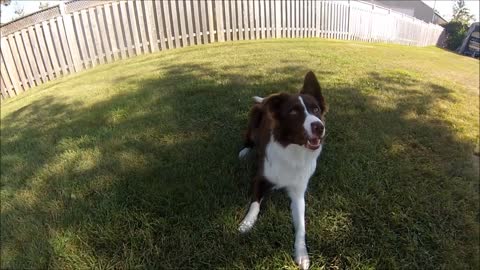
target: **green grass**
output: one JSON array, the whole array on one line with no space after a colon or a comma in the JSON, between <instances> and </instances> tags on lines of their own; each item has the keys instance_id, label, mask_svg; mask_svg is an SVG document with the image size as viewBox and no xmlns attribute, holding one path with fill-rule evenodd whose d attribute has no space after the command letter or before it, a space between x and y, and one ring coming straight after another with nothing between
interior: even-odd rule
<instances>
[{"instance_id":1,"label":"green grass","mask_svg":"<svg viewBox=\"0 0 480 270\"><path fill-rule=\"evenodd\" d=\"M392 45L305 39L226 43L180 49L135 58L106 65L40 86L1 104L1 268L110 269L144 268L159 269L296 269L292 259L293 232L287 196L279 191L266 200L256 227L248 235L239 235L236 230L248 207L250 179L254 173L252 162L238 162L237 155L242 143L240 134L246 125L251 96L299 89L306 71L313 70L321 82L330 111L327 115L328 139L307 193L307 238L313 269L479 269L479 216L478 149L479 121L478 60L459 56L437 48L420 48Z\"/></svg>"}]
</instances>

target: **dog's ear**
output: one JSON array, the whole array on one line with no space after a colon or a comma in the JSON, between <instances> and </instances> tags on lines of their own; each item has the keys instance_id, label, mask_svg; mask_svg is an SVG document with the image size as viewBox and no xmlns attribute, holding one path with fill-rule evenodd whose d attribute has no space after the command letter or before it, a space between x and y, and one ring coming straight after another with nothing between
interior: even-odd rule
<instances>
[{"instance_id":1,"label":"dog's ear","mask_svg":"<svg viewBox=\"0 0 480 270\"><path fill-rule=\"evenodd\" d=\"M304 84L300 92L300 94L304 94L313 96L317 101L323 114L327 111L327 106L324 98L321 92L321 87L315 75L312 71L309 71L306 75L304 80Z\"/></svg>"},{"instance_id":2,"label":"dog's ear","mask_svg":"<svg viewBox=\"0 0 480 270\"><path fill-rule=\"evenodd\" d=\"M273 116L277 116L280 114L283 103L285 102L289 99L290 95L286 93L278 93L280 94L275 94L268 97L263 100L264 103L263 103L266 108Z\"/></svg>"}]
</instances>

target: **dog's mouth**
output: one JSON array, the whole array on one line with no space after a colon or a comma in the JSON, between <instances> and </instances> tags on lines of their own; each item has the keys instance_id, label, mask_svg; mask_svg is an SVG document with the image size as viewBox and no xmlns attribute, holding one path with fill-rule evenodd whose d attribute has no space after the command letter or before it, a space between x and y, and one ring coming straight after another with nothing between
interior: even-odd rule
<instances>
[{"instance_id":1,"label":"dog's mouth","mask_svg":"<svg viewBox=\"0 0 480 270\"><path fill-rule=\"evenodd\" d=\"M311 150L316 150L321 146L322 138L320 138L315 136L313 137L309 137L307 140L307 144L306 142L305 147Z\"/></svg>"}]
</instances>

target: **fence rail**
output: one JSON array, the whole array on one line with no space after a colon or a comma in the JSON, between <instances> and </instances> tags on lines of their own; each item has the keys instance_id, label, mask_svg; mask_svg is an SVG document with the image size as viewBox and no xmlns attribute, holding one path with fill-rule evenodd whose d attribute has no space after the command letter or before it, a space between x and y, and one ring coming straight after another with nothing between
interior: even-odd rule
<instances>
[{"instance_id":1,"label":"fence rail","mask_svg":"<svg viewBox=\"0 0 480 270\"><path fill-rule=\"evenodd\" d=\"M435 45L444 28L370 4L358 1L274 0L181 0L135 1L112 0L110 1L71 1L2 26L0 67L1 71L0 94L2 99L14 96L30 88L69 74L91 68L97 65L148 53L175 48L215 42L272 38L323 38L395 43L420 46Z\"/></svg>"}]
</instances>

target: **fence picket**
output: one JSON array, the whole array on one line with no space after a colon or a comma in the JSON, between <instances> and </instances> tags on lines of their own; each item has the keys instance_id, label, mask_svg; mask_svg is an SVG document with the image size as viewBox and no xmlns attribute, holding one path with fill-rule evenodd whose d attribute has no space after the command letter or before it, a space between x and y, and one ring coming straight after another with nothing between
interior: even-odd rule
<instances>
[{"instance_id":1,"label":"fence picket","mask_svg":"<svg viewBox=\"0 0 480 270\"><path fill-rule=\"evenodd\" d=\"M28 27L28 36L30 40L31 48L33 51L33 57L36 63L42 84L48 81L47 78L43 60L40 53L38 41L35 35L35 31L33 26Z\"/></svg>"},{"instance_id":2,"label":"fence picket","mask_svg":"<svg viewBox=\"0 0 480 270\"><path fill-rule=\"evenodd\" d=\"M57 58L55 48L53 44L54 41L50 30L49 23L46 22L48 21L43 21L42 24L42 28L45 38L46 45L52 65L54 72L54 76L57 77L61 76L61 70L58 59Z\"/></svg>"},{"instance_id":3,"label":"fence picket","mask_svg":"<svg viewBox=\"0 0 480 270\"><path fill-rule=\"evenodd\" d=\"M48 76L48 80L53 80L54 76L53 77L53 72L50 60L47 49L46 48L43 31L41 27L41 24L37 24L34 26L35 30L35 35L36 33L38 43L40 47L40 50L43 64L44 64L46 71L46 75Z\"/></svg>"},{"instance_id":4,"label":"fence picket","mask_svg":"<svg viewBox=\"0 0 480 270\"><path fill-rule=\"evenodd\" d=\"M192 1L190 0L186 0L185 2L186 16L188 32L188 42L190 46L195 45L194 32L195 32L193 28L192 8Z\"/></svg>"},{"instance_id":5,"label":"fence picket","mask_svg":"<svg viewBox=\"0 0 480 270\"><path fill-rule=\"evenodd\" d=\"M305 23L307 15L307 11L305 7L305 1L299 1L299 18L300 36L301 38L305 38L306 36L306 27Z\"/></svg>"},{"instance_id":6,"label":"fence picket","mask_svg":"<svg viewBox=\"0 0 480 270\"><path fill-rule=\"evenodd\" d=\"M95 51L95 54L100 64L101 64L105 63L104 52L102 48L100 35L99 30L99 28L96 17L95 10L94 8L89 8L87 14L88 12L90 26L93 39L93 43Z\"/></svg>"},{"instance_id":7,"label":"fence picket","mask_svg":"<svg viewBox=\"0 0 480 270\"><path fill-rule=\"evenodd\" d=\"M336 2L332 2L332 12L333 16L332 31L332 38L334 39L338 39L338 25L339 17L337 16L338 12L338 5Z\"/></svg>"},{"instance_id":8,"label":"fence picket","mask_svg":"<svg viewBox=\"0 0 480 270\"><path fill-rule=\"evenodd\" d=\"M261 39L264 39L266 36L266 32L265 25L266 27L265 16L265 0L259 0L259 9L258 7L259 13L259 17L260 35Z\"/></svg>"},{"instance_id":9,"label":"fence picket","mask_svg":"<svg viewBox=\"0 0 480 270\"><path fill-rule=\"evenodd\" d=\"M102 51L106 53L105 54L106 62L108 63L112 61L111 50L108 43L106 30L105 28L103 12L102 11L103 7L102 6L98 6L95 8L98 21L99 32L100 42L100 46L102 47Z\"/></svg>"},{"instance_id":10,"label":"fence picket","mask_svg":"<svg viewBox=\"0 0 480 270\"><path fill-rule=\"evenodd\" d=\"M125 36L125 45L128 53L128 57L131 57L135 55L134 51L136 52L135 46L134 43L134 39L132 35L134 33L130 29L128 10L127 3L126 1L120 1L119 3L120 13L118 14L120 23L120 31L122 31L122 25L123 27L123 32Z\"/></svg>"},{"instance_id":11,"label":"fence picket","mask_svg":"<svg viewBox=\"0 0 480 270\"><path fill-rule=\"evenodd\" d=\"M90 59L90 57L87 52L85 35L84 30L84 28L80 20L80 15L77 11L73 13L74 27L74 31L77 37L78 42L79 44L82 62L82 64L84 68L88 68L88 64L87 63Z\"/></svg>"},{"instance_id":12,"label":"fence picket","mask_svg":"<svg viewBox=\"0 0 480 270\"><path fill-rule=\"evenodd\" d=\"M35 86L35 79L32 71L27 57L26 54L24 46L25 42L23 41L21 36L21 32L19 31L14 34L16 47L17 47L22 66L25 71L25 74L30 86L31 87Z\"/></svg>"},{"instance_id":13,"label":"fence picket","mask_svg":"<svg viewBox=\"0 0 480 270\"><path fill-rule=\"evenodd\" d=\"M222 5L222 1L218 0L215 0L214 5L215 3L215 12L216 26L217 41L220 42L224 42L225 40L223 25L223 18ZM213 19L213 14L212 17Z\"/></svg>"},{"instance_id":14,"label":"fence picket","mask_svg":"<svg viewBox=\"0 0 480 270\"><path fill-rule=\"evenodd\" d=\"M163 5L163 16L165 24L165 35L167 36L167 40L168 48L171 49L173 48L172 28L170 22L170 8L168 4L168 1L162 1Z\"/></svg>"},{"instance_id":15,"label":"fence picket","mask_svg":"<svg viewBox=\"0 0 480 270\"><path fill-rule=\"evenodd\" d=\"M275 12L275 17L274 15L275 20L272 20L272 35L276 38L281 38L282 36L282 20L283 18L281 10L282 9L283 1L273 1L271 2L272 8L272 12Z\"/></svg>"},{"instance_id":16,"label":"fence picket","mask_svg":"<svg viewBox=\"0 0 480 270\"><path fill-rule=\"evenodd\" d=\"M207 16L207 12L206 1L203 1L199 0L200 10L200 15L202 27L202 38L203 44L207 44L208 42L208 31Z\"/></svg>"},{"instance_id":17,"label":"fence picket","mask_svg":"<svg viewBox=\"0 0 480 270\"><path fill-rule=\"evenodd\" d=\"M113 60L115 61L119 59L119 46L115 38L115 32L112 19L112 15L111 10L112 4L104 4L103 8L105 13L106 26L108 38L108 43L109 43L112 56Z\"/></svg>"},{"instance_id":18,"label":"fence picket","mask_svg":"<svg viewBox=\"0 0 480 270\"><path fill-rule=\"evenodd\" d=\"M138 21L137 26L138 24L139 44L140 48L141 47L142 54L144 54L148 53L149 42L148 41L146 35L145 23L145 19L143 13L143 7L142 3L144 3L147 1L135 1L134 4L134 17L139 20Z\"/></svg>"},{"instance_id":19,"label":"fence picket","mask_svg":"<svg viewBox=\"0 0 480 270\"><path fill-rule=\"evenodd\" d=\"M209 37L209 43L211 43L215 42L215 37L214 20L213 5L212 0L206 0L207 8L208 27Z\"/></svg>"},{"instance_id":20,"label":"fence picket","mask_svg":"<svg viewBox=\"0 0 480 270\"><path fill-rule=\"evenodd\" d=\"M241 16L243 19L243 23L241 28L242 30L242 38L239 39L242 40L248 40L250 35L249 28L250 17L248 11L248 4L247 0L243 0L243 2L241 2L241 7L242 13L241 11Z\"/></svg>"},{"instance_id":21,"label":"fence picket","mask_svg":"<svg viewBox=\"0 0 480 270\"><path fill-rule=\"evenodd\" d=\"M253 0L252 1L248 1L248 7L249 25L249 39L251 40L255 39L255 23L254 18L255 20L254 9L254 4Z\"/></svg>"},{"instance_id":22,"label":"fence picket","mask_svg":"<svg viewBox=\"0 0 480 270\"><path fill-rule=\"evenodd\" d=\"M70 56L66 58L69 60L69 64L70 72L79 72L81 69L81 61L79 49L76 41L75 34L73 26L73 14L63 15L58 19L63 22L61 25L63 24L61 31L62 40L66 40L65 45L67 52Z\"/></svg>"},{"instance_id":23,"label":"fence picket","mask_svg":"<svg viewBox=\"0 0 480 270\"><path fill-rule=\"evenodd\" d=\"M15 67L18 72L22 86L21 91L25 91L26 90L30 87L28 83L26 74L24 69L23 68L19 55L17 47L16 47L14 34L11 34L7 36L8 46L4 46L11 49L12 54L11 54L13 61Z\"/></svg>"},{"instance_id":24,"label":"fence picket","mask_svg":"<svg viewBox=\"0 0 480 270\"><path fill-rule=\"evenodd\" d=\"M123 37L124 30L123 32L122 26L126 26L125 25L122 21L122 17L120 17L120 15L118 11L118 2L112 2L111 8L112 6L113 21L113 25L117 34L117 43L118 47L117 47L120 52L120 56L121 60L126 58L126 54L127 48L125 45L125 40ZM145 39L145 31L143 31L143 36Z\"/></svg>"},{"instance_id":25,"label":"fence picket","mask_svg":"<svg viewBox=\"0 0 480 270\"><path fill-rule=\"evenodd\" d=\"M73 63L72 54L68 45L67 37L65 32L65 28L63 20L61 16L57 18L57 28L60 40L60 46L62 47L63 53L64 58L67 70L68 69L68 74L76 72L75 71L73 65Z\"/></svg>"},{"instance_id":26,"label":"fence picket","mask_svg":"<svg viewBox=\"0 0 480 270\"><path fill-rule=\"evenodd\" d=\"M231 41L232 39L232 28L233 28L230 23L230 3L229 1L225 1L224 4L224 22L225 20L224 26L226 41Z\"/></svg>"},{"instance_id":27,"label":"fence picket","mask_svg":"<svg viewBox=\"0 0 480 270\"><path fill-rule=\"evenodd\" d=\"M280 22L281 34L281 38L287 38L288 36L288 26L287 21L288 23L287 4L287 0L281 0L281 4L279 8L280 10L281 17Z\"/></svg>"},{"instance_id":28,"label":"fence picket","mask_svg":"<svg viewBox=\"0 0 480 270\"><path fill-rule=\"evenodd\" d=\"M92 37L89 20L88 19L88 15L86 10L82 10L81 13L81 17L84 31L86 39L87 49L90 61L91 66L94 67L96 64L96 55L94 47L92 41Z\"/></svg>"},{"instance_id":29,"label":"fence picket","mask_svg":"<svg viewBox=\"0 0 480 270\"><path fill-rule=\"evenodd\" d=\"M265 5L265 13L266 25L265 23L266 31L266 38L271 38L272 36L272 20L274 23L275 19L275 14L272 9L273 9L273 3L270 2L270 0L266 0Z\"/></svg>"},{"instance_id":30,"label":"fence picket","mask_svg":"<svg viewBox=\"0 0 480 270\"><path fill-rule=\"evenodd\" d=\"M149 46L149 52L154 52L158 51L158 42L156 26L154 16L154 3L150 1L144 2L146 19L145 17L146 28L148 31L147 35Z\"/></svg>"},{"instance_id":31,"label":"fence picket","mask_svg":"<svg viewBox=\"0 0 480 270\"><path fill-rule=\"evenodd\" d=\"M199 11L199 5L198 0L192 0L193 8L193 13L195 25L195 41L197 45L202 44L202 32L200 16Z\"/></svg>"},{"instance_id":32,"label":"fence picket","mask_svg":"<svg viewBox=\"0 0 480 270\"><path fill-rule=\"evenodd\" d=\"M0 58L0 87L1 99L3 100L9 97L10 97L10 94L8 92L11 88L12 90L12 85L9 77L3 60L3 56L1 57Z\"/></svg>"},{"instance_id":33,"label":"fence picket","mask_svg":"<svg viewBox=\"0 0 480 270\"><path fill-rule=\"evenodd\" d=\"M183 47L188 46L187 35L186 31L185 14L185 10L183 5L184 3L183 1L179 1L177 6L178 10L178 15L177 17L180 22L179 35L180 40L181 38L181 46Z\"/></svg>"},{"instance_id":34,"label":"fence picket","mask_svg":"<svg viewBox=\"0 0 480 270\"><path fill-rule=\"evenodd\" d=\"M311 21L311 36L313 37L317 37L317 27L316 29L317 23L317 15L318 17L317 9L317 5L320 4L316 2L318 1L312 0L311 3L311 10L312 14Z\"/></svg>"},{"instance_id":35,"label":"fence picket","mask_svg":"<svg viewBox=\"0 0 480 270\"><path fill-rule=\"evenodd\" d=\"M313 21L312 17L316 15L311 11L314 11L313 4L311 0L308 0L307 5L308 6L307 10L308 14L307 23L307 30L308 28L307 35L308 37L312 37L312 21Z\"/></svg>"},{"instance_id":36,"label":"fence picket","mask_svg":"<svg viewBox=\"0 0 480 270\"><path fill-rule=\"evenodd\" d=\"M172 19L172 24L171 24L173 31L173 39L175 46L175 48L177 48L181 47L180 36L179 30L178 21L177 4L176 6L177 1L175 0L170 0L170 15Z\"/></svg>"},{"instance_id":37,"label":"fence picket","mask_svg":"<svg viewBox=\"0 0 480 270\"><path fill-rule=\"evenodd\" d=\"M240 1L235 1L230 3L231 20L232 34L232 40L235 41L239 39L238 35L239 33L238 31L239 27L237 15L237 5L239 2Z\"/></svg>"},{"instance_id":38,"label":"fence picket","mask_svg":"<svg viewBox=\"0 0 480 270\"><path fill-rule=\"evenodd\" d=\"M246 35L245 28L246 23L247 25L246 14L244 14L244 1L240 0L238 0L236 3L236 12L237 22L238 36L238 40L242 40L246 39L245 36Z\"/></svg>"},{"instance_id":39,"label":"fence picket","mask_svg":"<svg viewBox=\"0 0 480 270\"><path fill-rule=\"evenodd\" d=\"M13 91L9 90L8 92L9 96L12 96L23 90L22 86L20 84L21 79L20 81L19 73L12 57L12 53L6 37L2 37L0 42L0 52L2 56L2 58L5 63L5 67L8 74L11 80L13 87ZM2 72L2 74L6 74L4 73Z\"/></svg>"},{"instance_id":40,"label":"fence picket","mask_svg":"<svg viewBox=\"0 0 480 270\"><path fill-rule=\"evenodd\" d=\"M22 41L29 66L32 73L34 80L35 85L39 85L42 83L40 79L40 72L36 63L36 60L33 55L31 43L27 31L27 29L22 29L21 32Z\"/></svg>"}]
</instances>

